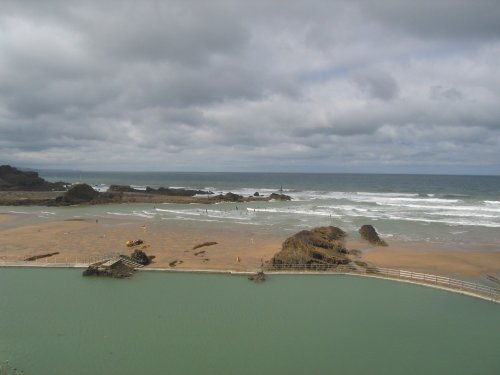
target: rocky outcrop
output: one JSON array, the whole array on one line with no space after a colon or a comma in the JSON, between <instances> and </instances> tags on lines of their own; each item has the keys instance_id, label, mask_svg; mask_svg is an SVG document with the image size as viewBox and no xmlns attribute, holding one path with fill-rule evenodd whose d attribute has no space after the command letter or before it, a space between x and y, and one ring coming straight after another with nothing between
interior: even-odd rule
<instances>
[{"instance_id":1,"label":"rocky outcrop","mask_svg":"<svg viewBox=\"0 0 500 375\"><path fill-rule=\"evenodd\" d=\"M388 246L388 245L385 241L381 239L375 229L372 225L363 225L359 230L361 237L369 242L374 245L381 246Z\"/></svg>"},{"instance_id":2,"label":"rocky outcrop","mask_svg":"<svg viewBox=\"0 0 500 375\"><path fill-rule=\"evenodd\" d=\"M137 249L132 253L130 258L134 261L142 265L149 265L152 261L153 258L154 260L154 256L149 256L143 251L139 249Z\"/></svg>"},{"instance_id":3,"label":"rocky outcrop","mask_svg":"<svg viewBox=\"0 0 500 375\"><path fill-rule=\"evenodd\" d=\"M128 185L112 185L108 188L108 192L115 192L138 193L142 193L163 195L174 196L182 196L191 197L197 195L204 195L213 194L212 192L203 190L197 190L178 188L166 188L162 187L155 189L149 186L144 190L135 189Z\"/></svg>"},{"instance_id":4,"label":"rocky outcrop","mask_svg":"<svg viewBox=\"0 0 500 375\"><path fill-rule=\"evenodd\" d=\"M221 194L214 197L216 199L221 201L234 202L242 202L244 201L244 197L240 195L230 192L227 193L223 195Z\"/></svg>"},{"instance_id":5,"label":"rocky outcrop","mask_svg":"<svg viewBox=\"0 0 500 375\"><path fill-rule=\"evenodd\" d=\"M201 195L212 194L212 192L208 192L203 190L195 190L179 188L167 188L161 187L157 189L151 188L152 187L147 187L146 189L146 193L173 196L190 196Z\"/></svg>"},{"instance_id":6,"label":"rocky outcrop","mask_svg":"<svg viewBox=\"0 0 500 375\"><path fill-rule=\"evenodd\" d=\"M109 267L102 267L102 265L94 264L96 265L91 265L83 272L83 276L101 276L117 278L125 278L130 277L134 274L135 270L131 267L121 262L116 262L113 266Z\"/></svg>"},{"instance_id":7,"label":"rocky outcrop","mask_svg":"<svg viewBox=\"0 0 500 375\"><path fill-rule=\"evenodd\" d=\"M61 196L56 198L54 202L50 205L63 206L86 204L99 204L118 203L122 202L123 192L108 192L100 193L96 191L88 184L74 184Z\"/></svg>"},{"instance_id":8,"label":"rocky outcrop","mask_svg":"<svg viewBox=\"0 0 500 375\"><path fill-rule=\"evenodd\" d=\"M68 184L63 182L59 182L53 183L46 181L37 174L39 173L32 171L21 171L14 167L7 165L0 165L0 191L65 191Z\"/></svg>"},{"instance_id":9,"label":"rocky outcrop","mask_svg":"<svg viewBox=\"0 0 500 375\"><path fill-rule=\"evenodd\" d=\"M115 192L113 193L120 192L143 192L143 191L135 189L128 185L110 185L110 186L107 191L108 192Z\"/></svg>"},{"instance_id":10,"label":"rocky outcrop","mask_svg":"<svg viewBox=\"0 0 500 375\"><path fill-rule=\"evenodd\" d=\"M285 201L290 201L291 199L291 197L287 195L284 194L272 193L269 198L272 200Z\"/></svg>"},{"instance_id":11,"label":"rocky outcrop","mask_svg":"<svg viewBox=\"0 0 500 375\"><path fill-rule=\"evenodd\" d=\"M65 194L60 197L56 198L56 203L60 205L73 205L92 202L91 201L99 196L99 193L93 189L90 185L86 184L76 184L71 186Z\"/></svg>"},{"instance_id":12,"label":"rocky outcrop","mask_svg":"<svg viewBox=\"0 0 500 375\"><path fill-rule=\"evenodd\" d=\"M337 227L329 226L327 227L321 227L310 230L304 230L288 238L283 242L281 251L274 255L270 263L275 267L292 267L295 265L321 265L346 264L350 261L347 256L347 251L345 247L345 241L346 233Z\"/></svg>"}]
</instances>

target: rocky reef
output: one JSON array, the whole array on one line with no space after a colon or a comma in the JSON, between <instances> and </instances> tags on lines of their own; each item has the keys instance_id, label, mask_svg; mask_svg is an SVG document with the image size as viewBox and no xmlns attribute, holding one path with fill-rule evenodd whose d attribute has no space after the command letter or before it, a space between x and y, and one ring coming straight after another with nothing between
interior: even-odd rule
<instances>
[{"instance_id":1,"label":"rocky reef","mask_svg":"<svg viewBox=\"0 0 500 375\"><path fill-rule=\"evenodd\" d=\"M274 255L270 262L273 267L284 268L292 268L295 266L308 266L335 265L348 264L350 261L347 255L348 252L345 247L345 243L346 233L337 227L327 226L302 231L288 238L283 242L281 251Z\"/></svg>"},{"instance_id":2,"label":"rocky reef","mask_svg":"<svg viewBox=\"0 0 500 375\"><path fill-rule=\"evenodd\" d=\"M359 230L359 232L361 236L364 240L366 240L372 244L378 246L388 246L388 245L385 241L381 239L375 229L372 225L363 225Z\"/></svg>"},{"instance_id":3,"label":"rocky reef","mask_svg":"<svg viewBox=\"0 0 500 375\"><path fill-rule=\"evenodd\" d=\"M34 171L22 171L14 167L7 165L0 165L0 191L65 191L68 184L63 182L58 182L52 183L47 181L40 177L38 173Z\"/></svg>"},{"instance_id":4,"label":"rocky reef","mask_svg":"<svg viewBox=\"0 0 500 375\"><path fill-rule=\"evenodd\" d=\"M210 204L222 202L251 202L255 201L264 202L272 200L283 201L290 201L291 197L281 193L273 193L269 196L265 196L257 192L250 196L244 196L231 192L215 195L212 191L177 188L154 188L148 187L144 190L136 189L128 185L111 185L106 192L97 192L90 185L83 183L71 185L63 182L51 183L46 181L39 177L37 172L24 172L8 165L0 166L0 205L24 205L53 206L67 206L85 204L134 203L145 203L156 204L167 203L186 204L193 203Z\"/></svg>"},{"instance_id":5,"label":"rocky reef","mask_svg":"<svg viewBox=\"0 0 500 375\"><path fill-rule=\"evenodd\" d=\"M212 192L203 190L197 190L178 188L170 188L160 187L156 189L149 187L149 186L144 190L135 189L128 185L112 185L108 188L108 192L112 192L135 193L139 193L156 194L160 195L192 197L196 195L208 195L213 194Z\"/></svg>"},{"instance_id":6,"label":"rocky reef","mask_svg":"<svg viewBox=\"0 0 500 375\"><path fill-rule=\"evenodd\" d=\"M272 193L269 197L269 199L273 200L284 201L290 201L291 199L291 197L287 195L279 193Z\"/></svg>"},{"instance_id":7,"label":"rocky reef","mask_svg":"<svg viewBox=\"0 0 500 375\"><path fill-rule=\"evenodd\" d=\"M56 198L52 205L61 206L65 206L83 204L94 204L117 203L121 202L122 198L122 193L110 192L100 193L96 191L88 184L73 184L63 195Z\"/></svg>"},{"instance_id":8,"label":"rocky reef","mask_svg":"<svg viewBox=\"0 0 500 375\"><path fill-rule=\"evenodd\" d=\"M219 201L234 202L242 202L244 201L244 197L240 195L230 192L229 192L225 194L220 194L214 197L216 199L221 200Z\"/></svg>"}]
</instances>

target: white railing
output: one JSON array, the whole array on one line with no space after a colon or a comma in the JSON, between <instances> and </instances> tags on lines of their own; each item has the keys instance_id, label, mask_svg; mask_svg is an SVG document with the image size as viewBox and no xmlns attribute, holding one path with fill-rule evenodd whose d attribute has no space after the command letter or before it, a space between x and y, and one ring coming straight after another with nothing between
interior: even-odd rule
<instances>
[{"instance_id":1,"label":"white railing","mask_svg":"<svg viewBox=\"0 0 500 375\"><path fill-rule=\"evenodd\" d=\"M495 301L500 302L500 289L466 281L443 276L421 273L404 270L394 269L379 267L366 267L368 268L357 267L351 264L342 265L332 264L288 264L284 265L266 265L262 267L264 271L271 272L306 272L344 273L375 276L396 279L408 280L424 284L444 287L460 291L464 291L483 296ZM4 256L0 257L0 266L42 266L67 267L87 265L113 258L119 255L118 253L110 253L105 255L87 256L78 256L70 257L57 255L38 259L33 261L24 261L25 257L8 257Z\"/></svg>"},{"instance_id":2,"label":"white railing","mask_svg":"<svg viewBox=\"0 0 500 375\"><path fill-rule=\"evenodd\" d=\"M289 271L298 272L318 271L322 272L358 274L384 277L388 278L408 280L429 285L435 285L460 291L464 291L483 296L498 302L500 301L500 289L466 281L442 276L395 269L376 267L369 267L365 268L348 265L318 264L305 265L305 264L295 264L290 265L270 265L264 266L264 271L279 272L284 272Z\"/></svg>"}]
</instances>

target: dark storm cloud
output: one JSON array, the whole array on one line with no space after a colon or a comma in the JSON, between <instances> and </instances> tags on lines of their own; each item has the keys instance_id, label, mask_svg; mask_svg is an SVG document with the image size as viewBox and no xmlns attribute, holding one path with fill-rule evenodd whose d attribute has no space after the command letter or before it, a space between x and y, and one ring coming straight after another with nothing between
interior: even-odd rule
<instances>
[{"instance_id":1,"label":"dark storm cloud","mask_svg":"<svg viewBox=\"0 0 500 375\"><path fill-rule=\"evenodd\" d=\"M406 0L389 0L387 1L363 1L361 8L367 15L371 16L383 25L405 32L429 38L443 37L453 39L468 39L483 38L500 39L500 8L497 0L482 0L478 1L460 0L422 0L418 1Z\"/></svg>"},{"instance_id":2,"label":"dark storm cloud","mask_svg":"<svg viewBox=\"0 0 500 375\"><path fill-rule=\"evenodd\" d=\"M382 171L444 166L463 165L468 172L472 156L483 170L499 170L500 94L500 10L495 1L320 1L290 1L283 3L264 1L122 1L119 6L113 1L3 1L0 16L0 160L26 166L114 169L221 169L312 170L335 171L340 164L344 169L371 170L374 164Z\"/></svg>"}]
</instances>

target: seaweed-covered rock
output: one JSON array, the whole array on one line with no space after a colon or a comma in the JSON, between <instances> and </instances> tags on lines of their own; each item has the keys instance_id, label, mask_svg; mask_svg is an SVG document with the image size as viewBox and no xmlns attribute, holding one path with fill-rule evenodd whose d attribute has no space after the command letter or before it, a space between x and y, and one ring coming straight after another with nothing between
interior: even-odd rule
<instances>
[{"instance_id":1,"label":"seaweed-covered rock","mask_svg":"<svg viewBox=\"0 0 500 375\"><path fill-rule=\"evenodd\" d=\"M374 227L371 225L363 225L359 230L361 237L369 242L374 245L383 246L388 246L386 242L380 238Z\"/></svg>"},{"instance_id":2,"label":"seaweed-covered rock","mask_svg":"<svg viewBox=\"0 0 500 375\"><path fill-rule=\"evenodd\" d=\"M329 226L327 227L321 227L310 230L304 230L288 238L283 242L281 251L274 255L270 262L274 266L282 266L287 267L295 265L319 265L346 264L350 261L346 255L345 244L346 233L337 227Z\"/></svg>"}]
</instances>

